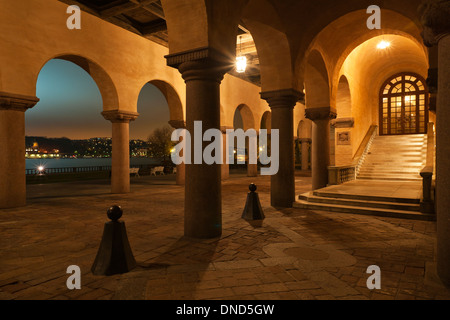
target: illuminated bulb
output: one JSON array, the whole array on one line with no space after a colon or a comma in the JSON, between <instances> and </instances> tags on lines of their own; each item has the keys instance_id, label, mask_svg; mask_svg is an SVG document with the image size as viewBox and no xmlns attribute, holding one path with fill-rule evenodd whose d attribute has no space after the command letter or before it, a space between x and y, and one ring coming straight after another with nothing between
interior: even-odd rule
<instances>
[{"instance_id":1,"label":"illuminated bulb","mask_svg":"<svg viewBox=\"0 0 450 320\"><path fill-rule=\"evenodd\" d=\"M390 48L391 43L387 41L383 40L377 45L377 47L378 49L383 50L388 48L389 46Z\"/></svg>"},{"instance_id":2,"label":"illuminated bulb","mask_svg":"<svg viewBox=\"0 0 450 320\"><path fill-rule=\"evenodd\" d=\"M236 58L236 71L239 73L244 73L246 71L247 65L247 58L244 56L240 56Z\"/></svg>"},{"instance_id":3,"label":"illuminated bulb","mask_svg":"<svg viewBox=\"0 0 450 320\"><path fill-rule=\"evenodd\" d=\"M38 171L42 172L43 170L44 172L44 167L43 166L39 166L38 169Z\"/></svg>"}]
</instances>

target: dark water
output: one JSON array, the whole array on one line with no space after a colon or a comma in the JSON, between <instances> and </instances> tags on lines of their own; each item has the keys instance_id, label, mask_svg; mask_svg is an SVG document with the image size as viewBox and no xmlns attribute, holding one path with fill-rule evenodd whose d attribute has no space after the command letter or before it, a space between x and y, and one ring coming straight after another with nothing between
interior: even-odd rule
<instances>
[{"instance_id":1,"label":"dark water","mask_svg":"<svg viewBox=\"0 0 450 320\"><path fill-rule=\"evenodd\" d=\"M34 169L40 166L44 166L44 167L49 169L56 168L84 167L101 166L111 166L112 158L93 158L91 159L26 159L26 169ZM130 166L145 165L149 165L161 163L158 159L144 158L130 158Z\"/></svg>"}]
</instances>

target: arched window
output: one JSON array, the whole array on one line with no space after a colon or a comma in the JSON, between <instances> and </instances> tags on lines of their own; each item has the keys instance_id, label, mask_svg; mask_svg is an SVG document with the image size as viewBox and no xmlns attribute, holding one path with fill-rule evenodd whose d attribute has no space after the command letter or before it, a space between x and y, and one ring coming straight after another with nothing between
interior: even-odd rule
<instances>
[{"instance_id":1,"label":"arched window","mask_svg":"<svg viewBox=\"0 0 450 320\"><path fill-rule=\"evenodd\" d=\"M380 135L422 134L427 132L428 112L428 90L424 79L419 75L407 73L402 73L394 76L385 82L381 89L380 96Z\"/></svg>"}]
</instances>

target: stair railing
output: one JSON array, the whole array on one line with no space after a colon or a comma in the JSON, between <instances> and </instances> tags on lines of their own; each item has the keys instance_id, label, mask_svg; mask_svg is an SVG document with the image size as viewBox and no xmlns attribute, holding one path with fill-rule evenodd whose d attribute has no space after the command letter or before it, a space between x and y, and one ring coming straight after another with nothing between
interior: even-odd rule
<instances>
[{"instance_id":1,"label":"stair railing","mask_svg":"<svg viewBox=\"0 0 450 320\"><path fill-rule=\"evenodd\" d=\"M420 211L423 213L435 213L434 209L433 188L432 184L433 180L434 164L435 144L434 123L428 123L427 146L427 150L426 165L423 169L420 174L423 179L423 194L420 205Z\"/></svg>"},{"instance_id":2,"label":"stair railing","mask_svg":"<svg viewBox=\"0 0 450 320\"><path fill-rule=\"evenodd\" d=\"M328 167L328 185L339 185L348 182L356 180L358 173L359 175L360 168L364 162L367 155L372 145L373 141L377 134L378 125L372 125L369 129L361 144L354 157L351 165L341 166L332 166Z\"/></svg>"}]
</instances>

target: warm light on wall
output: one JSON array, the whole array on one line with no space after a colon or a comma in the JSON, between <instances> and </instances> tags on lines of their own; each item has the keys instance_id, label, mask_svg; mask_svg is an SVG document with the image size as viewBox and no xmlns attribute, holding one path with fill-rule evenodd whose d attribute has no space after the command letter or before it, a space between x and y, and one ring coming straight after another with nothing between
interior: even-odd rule
<instances>
[{"instance_id":1,"label":"warm light on wall","mask_svg":"<svg viewBox=\"0 0 450 320\"><path fill-rule=\"evenodd\" d=\"M391 43L387 41L383 40L377 45L377 47L378 49L383 50L389 48L391 45Z\"/></svg>"}]
</instances>

